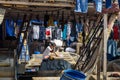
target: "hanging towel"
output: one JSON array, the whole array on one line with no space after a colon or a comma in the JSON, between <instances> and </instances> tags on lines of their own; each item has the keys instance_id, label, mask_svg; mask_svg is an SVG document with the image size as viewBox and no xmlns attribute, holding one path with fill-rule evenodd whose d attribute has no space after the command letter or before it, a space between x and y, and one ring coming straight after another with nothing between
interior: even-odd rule
<instances>
[{"instance_id":1,"label":"hanging towel","mask_svg":"<svg viewBox=\"0 0 120 80\"><path fill-rule=\"evenodd\" d=\"M98 12L102 12L102 0L95 0L96 8L97 13Z\"/></svg>"},{"instance_id":2,"label":"hanging towel","mask_svg":"<svg viewBox=\"0 0 120 80\"><path fill-rule=\"evenodd\" d=\"M111 8L112 6L112 0L106 0L106 8Z\"/></svg>"},{"instance_id":3,"label":"hanging towel","mask_svg":"<svg viewBox=\"0 0 120 80\"><path fill-rule=\"evenodd\" d=\"M5 22L6 30L6 35L7 37L11 37L15 36L14 25L14 21L12 20L7 19Z\"/></svg>"},{"instance_id":4,"label":"hanging towel","mask_svg":"<svg viewBox=\"0 0 120 80\"><path fill-rule=\"evenodd\" d=\"M83 13L87 13L88 7L88 0L80 0L80 4L81 12Z\"/></svg>"}]
</instances>

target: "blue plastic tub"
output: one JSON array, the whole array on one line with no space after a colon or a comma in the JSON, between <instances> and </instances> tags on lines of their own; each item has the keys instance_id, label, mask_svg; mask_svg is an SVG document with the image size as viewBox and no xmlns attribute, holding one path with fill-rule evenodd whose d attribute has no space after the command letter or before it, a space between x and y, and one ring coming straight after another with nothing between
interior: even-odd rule
<instances>
[{"instance_id":1,"label":"blue plastic tub","mask_svg":"<svg viewBox=\"0 0 120 80\"><path fill-rule=\"evenodd\" d=\"M62 80L85 80L86 77L85 74L79 71L75 70L65 70L61 78L59 79Z\"/></svg>"},{"instance_id":2,"label":"blue plastic tub","mask_svg":"<svg viewBox=\"0 0 120 80\"><path fill-rule=\"evenodd\" d=\"M34 54L42 54L38 51L34 51Z\"/></svg>"}]
</instances>

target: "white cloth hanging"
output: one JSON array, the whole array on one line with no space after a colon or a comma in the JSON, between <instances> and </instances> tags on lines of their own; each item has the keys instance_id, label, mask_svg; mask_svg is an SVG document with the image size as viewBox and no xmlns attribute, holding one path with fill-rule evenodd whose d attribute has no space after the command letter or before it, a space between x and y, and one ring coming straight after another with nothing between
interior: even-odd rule
<instances>
[{"instance_id":1,"label":"white cloth hanging","mask_svg":"<svg viewBox=\"0 0 120 80\"><path fill-rule=\"evenodd\" d=\"M37 39L38 41L39 37L39 25L33 25L33 39Z\"/></svg>"}]
</instances>

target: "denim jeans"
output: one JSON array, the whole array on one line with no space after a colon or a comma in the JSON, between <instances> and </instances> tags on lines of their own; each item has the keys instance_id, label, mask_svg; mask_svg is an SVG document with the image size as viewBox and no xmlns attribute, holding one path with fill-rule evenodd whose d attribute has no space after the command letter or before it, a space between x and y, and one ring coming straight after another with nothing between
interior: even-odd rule
<instances>
[{"instance_id":1,"label":"denim jeans","mask_svg":"<svg viewBox=\"0 0 120 80\"><path fill-rule=\"evenodd\" d=\"M14 23L14 21L9 19L8 18L5 22L6 30L6 35L9 36L15 36Z\"/></svg>"},{"instance_id":2,"label":"denim jeans","mask_svg":"<svg viewBox=\"0 0 120 80\"><path fill-rule=\"evenodd\" d=\"M96 8L97 13L98 12L102 12L102 0L95 0Z\"/></svg>"},{"instance_id":3,"label":"denim jeans","mask_svg":"<svg viewBox=\"0 0 120 80\"><path fill-rule=\"evenodd\" d=\"M81 12L80 4L80 0L76 0L76 3L75 12Z\"/></svg>"},{"instance_id":4,"label":"denim jeans","mask_svg":"<svg viewBox=\"0 0 120 80\"><path fill-rule=\"evenodd\" d=\"M106 8L111 8L112 6L112 0L106 0Z\"/></svg>"},{"instance_id":5,"label":"denim jeans","mask_svg":"<svg viewBox=\"0 0 120 80\"><path fill-rule=\"evenodd\" d=\"M80 4L81 12L83 13L87 13L88 7L88 0L80 0Z\"/></svg>"},{"instance_id":6,"label":"denim jeans","mask_svg":"<svg viewBox=\"0 0 120 80\"><path fill-rule=\"evenodd\" d=\"M78 12L87 13L88 7L88 0L76 0L76 5L75 12Z\"/></svg>"},{"instance_id":7,"label":"denim jeans","mask_svg":"<svg viewBox=\"0 0 120 80\"><path fill-rule=\"evenodd\" d=\"M113 40L108 40L107 45L107 52L110 56L111 54L111 57L116 57L117 55L117 43Z\"/></svg>"}]
</instances>

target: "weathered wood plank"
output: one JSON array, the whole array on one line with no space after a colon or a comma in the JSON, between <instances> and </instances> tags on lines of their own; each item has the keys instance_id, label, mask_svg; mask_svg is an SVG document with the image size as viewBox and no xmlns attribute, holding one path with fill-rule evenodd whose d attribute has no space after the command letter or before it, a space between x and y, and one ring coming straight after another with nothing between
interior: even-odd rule
<instances>
[{"instance_id":1,"label":"weathered wood plank","mask_svg":"<svg viewBox=\"0 0 120 80\"><path fill-rule=\"evenodd\" d=\"M31 79L36 80L60 80L60 77L34 77Z\"/></svg>"},{"instance_id":2,"label":"weathered wood plank","mask_svg":"<svg viewBox=\"0 0 120 80\"><path fill-rule=\"evenodd\" d=\"M18 1L0 1L0 4L4 4L5 6L5 4L14 5L22 5L35 6L41 6L46 7L44 6L57 7L74 7L74 4L60 3L42 3L38 2L40 3L36 2L24 2L20 1L22 2Z\"/></svg>"}]
</instances>

